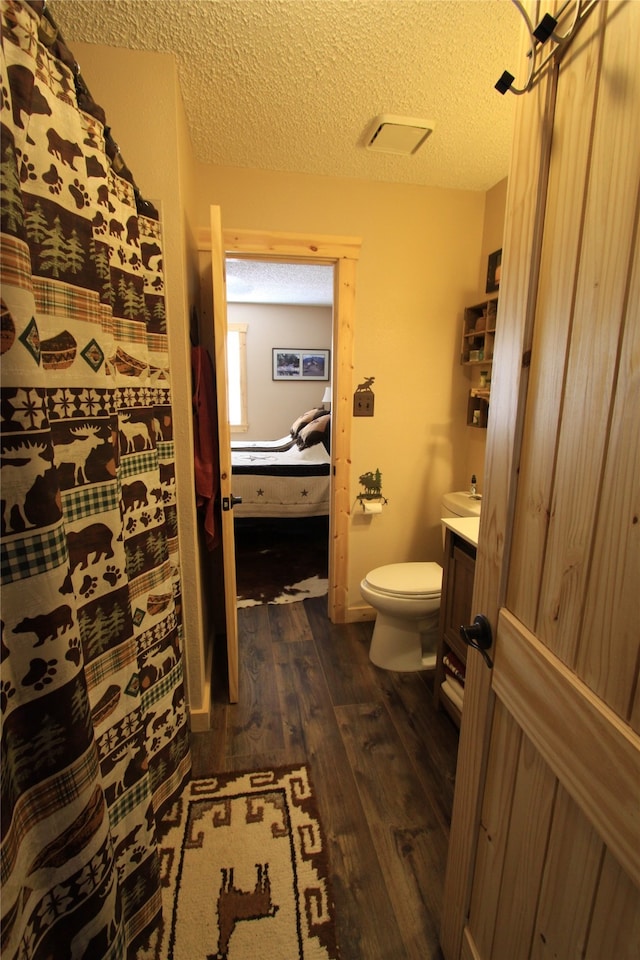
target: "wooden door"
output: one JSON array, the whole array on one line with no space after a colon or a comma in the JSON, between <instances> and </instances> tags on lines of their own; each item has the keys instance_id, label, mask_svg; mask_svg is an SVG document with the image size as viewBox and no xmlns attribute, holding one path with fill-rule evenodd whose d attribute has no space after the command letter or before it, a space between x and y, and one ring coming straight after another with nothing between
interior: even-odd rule
<instances>
[{"instance_id":1,"label":"wooden door","mask_svg":"<svg viewBox=\"0 0 640 960\"><path fill-rule=\"evenodd\" d=\"M213 293L213 314L219 449L222 549L229 700L233 703L238 702L238 625L234 528L230 428L228 412L227 375L227 330L225 260L220 207L212 206L210 210L210 225Z\"/></svg>"},{"instance_id":2,"label":"wooden door","mask_svg":"<svg viewBox=\"0 0 640 960\"><path fill-rule=\"evenodd\" d=\"M517 960L550 958L635 959L640 955L640 481L640 255L638 237L640 181L640 3L596 3L575 36L519 100L508 200L486 463L487 489L481 520L473 609L490 617L495 639L491 672L478 653L470 650L441 931L442 949L447 960Z\"/></svg>"}]
</instances>

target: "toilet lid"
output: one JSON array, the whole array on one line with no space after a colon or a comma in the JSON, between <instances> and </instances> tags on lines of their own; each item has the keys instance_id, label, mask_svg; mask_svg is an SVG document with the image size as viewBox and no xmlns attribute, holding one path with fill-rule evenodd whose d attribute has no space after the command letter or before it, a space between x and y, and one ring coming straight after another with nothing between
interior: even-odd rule
<instances>
[{"instance_id":1,"label":"toilet lid","mask_svg":"<svg viewBox=\"0 0 640 960\"><path fill-rule=\"evenodd\" d=\"M385 565L377 568L368 573L365 581L375 590L390 596L419 596L426 597L440 594L442 583L442 568L437 562L410 562Z\"/></svg>"}]
</instances>

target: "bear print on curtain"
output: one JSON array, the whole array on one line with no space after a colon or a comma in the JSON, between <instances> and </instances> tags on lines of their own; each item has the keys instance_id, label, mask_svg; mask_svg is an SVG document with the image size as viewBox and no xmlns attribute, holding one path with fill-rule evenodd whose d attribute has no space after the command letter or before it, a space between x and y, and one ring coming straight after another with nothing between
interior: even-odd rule
<instances>
[{"instance_id":1,"label":"bear print on curtain","mask_svg":"<svg viewBox=\"0 0 640 960\"><path fill-rule=\"evenodd\" d=\"M171 399L166 330L161 228L157 218L137 214L137 191L106 135L103 115L74 76L73 59L44 16L41 4L2 2L0 257L2 288L0 344L1 386L2 611L0 709L2 720L1 845L3 958L135 957L140 947L151 957L161 910L156 820L178 798L190 768L182 663L181 601L174 481Z\"/></svg>"}]
</instances>

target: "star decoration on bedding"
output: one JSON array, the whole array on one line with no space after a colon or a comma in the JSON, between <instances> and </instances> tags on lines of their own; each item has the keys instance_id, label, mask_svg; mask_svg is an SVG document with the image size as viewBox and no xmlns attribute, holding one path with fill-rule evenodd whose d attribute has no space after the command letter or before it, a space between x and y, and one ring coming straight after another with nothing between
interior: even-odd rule
<instances>
[{"instance_id":1,"label":"star decoration on bedding","mask_svg":"<svg viewBox=\"0 0 640 960\"><path fill-rule=\"evenodd\" d=\"M257 495L257 496L261 497L264 496L264 490L261 488L260 488L256 491Z\"/></svg>"},{"instance_id":2,"label":"star decoration on bedding","mask_svg":"<svg viewBox=\"0 0 640 960\"><path fill-rule=\"evenodd\" d=\"M301 492L301 496L303 497L307 497L309 492L305 489L304 488Z\"/></svg>"}]
</instances>

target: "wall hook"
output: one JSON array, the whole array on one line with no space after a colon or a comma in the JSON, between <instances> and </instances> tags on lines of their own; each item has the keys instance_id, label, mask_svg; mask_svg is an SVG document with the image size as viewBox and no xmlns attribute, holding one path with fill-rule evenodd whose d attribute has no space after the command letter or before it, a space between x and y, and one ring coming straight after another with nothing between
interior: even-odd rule
<instances>
[{"instance_id":1,"label":"wall hook","mask_svg":"<svg viewBox=\"0 0 640 960\"><path fill-rule=\"evenodd\" d=\"M555 16L548 13L544 15L538 24L534 27L521 0L512 0L525 22L531 41L531 45L528 53L529 67L527 79L523 87L514 86L515 76L507 70L503 71L494 88L503 95L508 91L518 95L528 92L539 75L551 58L555 56L560 47L574 35L596 4L597 0L566 0ZM559 20L572 3L574 4L573 15L569 26L564 34L559 34L557 28ZM538 53L550 39L554 45L546 57L536 64Z\"/></svg>"}]
</instances>

